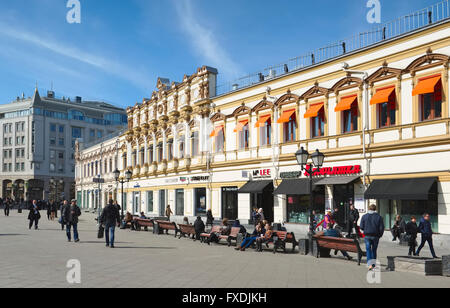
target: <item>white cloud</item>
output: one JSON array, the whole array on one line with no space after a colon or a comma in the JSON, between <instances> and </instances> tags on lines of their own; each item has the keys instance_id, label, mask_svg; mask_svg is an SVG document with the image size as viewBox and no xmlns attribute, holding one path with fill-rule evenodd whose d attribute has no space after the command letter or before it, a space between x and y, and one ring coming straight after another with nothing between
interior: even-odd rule
<instances>
[{"instance_id":1,"label":"white cloud","mask_svg":"<svg viewBox=\"0 0 450 308\"><path fill-rule=\"evenodd\" d=\"M105 72L127 80L136 85L144 89L151 87L151 82L146 75L138 72L138 69L126 66L97 55L89 53L74 47L46 38L40 38L40 35L23 30L19 30L8 25L0 22L0 35L6 36L18 40L46 49L58 54L95 67Z\"/></svg>"},{"instance_id":2,"label":"white cloud","mask_svg":"<svg viewBox=\"0 0 450 308\"><path fill-rule=\"evenodd\" d=\"M227 78L234 78L242 74L242 73L239 67L232 59L216 39L214 33L199 23L199 17L194 16L191 1L187 0L177 0L174 1L181 28L189 37L193 47L200 56L205 58L205 60L210 62L203 64L208 65L218 68L220 73L224 74Z\"/></svg>"}]
</instances>

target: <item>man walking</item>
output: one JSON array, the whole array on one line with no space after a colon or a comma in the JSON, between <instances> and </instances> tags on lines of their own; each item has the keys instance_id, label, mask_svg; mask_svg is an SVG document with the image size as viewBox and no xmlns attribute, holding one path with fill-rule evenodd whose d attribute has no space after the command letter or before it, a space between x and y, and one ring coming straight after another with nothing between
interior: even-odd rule
<instances>
[{"instance_id":1,"label":"man walking","mask_svg":"<svg viewBox=\"0 0 450 308\"><path fill-rule=\"evenodd\" d=\"M5 203L4 201L4 212L5 216L7 216L8 218L10 211L10 204L8 200L7 199Z\"/></svg>"},{"instance_id":2,"label":"man walking","mask_svg":"<svg viewBox=\"0 0 450 308\"><path fill-rule=\"evenodd\" d=\"M30 231L34 223L35 229L36 230L38 230L38 224L39 220L41 217L39 210L38 204L36 200L33 200L28 217L29 221L29 227Z\"/></svg>"},{"instance_id":3,"label":"man walking","mask_svg":"<svg viewBox=\"0 0 450 308\"><path fill-rule=\"evenodd\" d=\"M375 269L376 265L373 260L377 260L377 250L379 242L379 239L383 236L385 227L382 217L376 212L377 208L376 205L373 204L369 206L369 212L362 217L361 222L360 228L364 231L367 256L367 260L369 268L369 271Z\"/></svg>"},{"instance_id":4,"label":"man walking","mask_svg":"<svg viewBox=\"0 0 450 308\"><path fill-rule=\"evenodd\" d=\"M350 205L349 214L349 218L347 224L347 237L349 237L350 238L353 231L354 228L356 233L358 219L359 221L359 211L356 209L355 208L353 204Z\"/></svg>"},{"instance_id":5,"label":"man walking","mask_svg":"<svg viewBox=\"0 0 450 308\"><path fill-rule=\"evenodd\" d=\"M114 248L115 234L115 230L116 224L119 228L121 223L120 214L118 208L113 202L114 201L110 200L109 204L104 208L100 217L100 224L105 224L105 233L106 247Z\"/></svg>"},{"instance_id":6,"label":"man walking","mask_svg":"<svg viewBox=\"0 0 450 308\"><path fill-rule=\"evenodd\" d=\"M432 255L435 260L437 257L433 245L432 235L433 235L432 227L430 221L430 216L427 212L420 221L418 229L421 234L421 243L416 253L416 256L419 256L420 252L424 246L427 241Z\"/></svg>"},{"instance_id":7,"label":"man walking","mask_svg":"<svg viewBox=\"0 0 450 308\"><path fill-rule=\"evenodd\" d=\"M61 215L59 222L60 220L61 226L61 230L64 230L65 228L64 212L65 207L69 207L68 201L66 200L64 200L60 206L60 210L61 214L60 217Z\"/></svg>"},{"instance_id":8,"label":"man walking","mask_svg":"<svg viewBox=\"0 0 450 308\"><path fill-rule=\"evenodd\" d=\"M77 229L79 219L77 218L82 215L81 214L81 210L80 209L77 205L75 199L73 199L70 206L66 206L63 208L63 212L62 217L66 226L66 230L68 241L71 242L71 230L73 226L74 242L79 242L78 227Z\"/></svg>"}]
</instances>

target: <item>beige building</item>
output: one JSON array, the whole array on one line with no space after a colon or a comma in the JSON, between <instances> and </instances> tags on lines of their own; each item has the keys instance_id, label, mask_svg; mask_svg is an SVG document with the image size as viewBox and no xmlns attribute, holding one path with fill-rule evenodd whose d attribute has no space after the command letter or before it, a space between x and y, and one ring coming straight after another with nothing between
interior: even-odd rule
<instances>
[{"instance_id":1,"label":"beige building","mask_svg":"<svg viewBox=\"0 0 450 308\"><path fill-rule=\"evenodd\" d=\"M363 214L370 202L376 203L388 227L397 213L406 218L431 213L435 232L450 234L450 131L449 85L450 22L445 18L393 36L381 39L354 50L346 49L326 60L309 56L310 64L276 66L257 76L257 80L244 85L236 83L228 91L216 85L217 70L203 67L177 85L161 78L152 96L128 110L129 130L100 149L99 145L80 151L77 163L77 191L83 195L94 186L85 182L94 174L86 173L86 163L93 158L108 154L123 174L127 169L133 172L132 180L125 185L127 211L135 213L142 211L151 216L161 216L169 203L177 219L205 214L207 209L211 209L214 217L250 221L253 207L263 208L267 219L288 224L292 228L301 227L308 222L310 197L314 199L314 209L321 215L334 208L339 208L340 219L344 224L349 205L354 205ZM314 170L313 192L309 191L308 178L297 163L295 153L302 147L311 153L317 149L326 156L321 170ZM104 184L115 188L116 183L113 179Z\"/></svg>"}]
</instances>

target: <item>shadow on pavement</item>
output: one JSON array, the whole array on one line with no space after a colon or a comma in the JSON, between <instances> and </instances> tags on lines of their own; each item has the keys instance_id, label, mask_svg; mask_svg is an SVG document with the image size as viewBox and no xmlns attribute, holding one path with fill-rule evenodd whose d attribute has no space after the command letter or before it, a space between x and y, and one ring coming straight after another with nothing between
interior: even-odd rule
<instances>
[{"instance_id":1,"label":"shadow on pavement","mask_svg":"<svg viewBox=\"0 0 450 308\"><path fill-rule=\"evenodd\" d=\"M170 250L173 249L178 249L175 247L117 247L116 245L115 249L166 249Z\"/></svg>"},{"instance_id":2,"label":"shadow on pavement","mask_svg":"<svg viewBox=\"0 0 450 308\"><path fill-rule=\"evenodd\" d=\"M28 236L25 234L0 234L0 237L5 236Z\"/></svg>"}]
</instances>

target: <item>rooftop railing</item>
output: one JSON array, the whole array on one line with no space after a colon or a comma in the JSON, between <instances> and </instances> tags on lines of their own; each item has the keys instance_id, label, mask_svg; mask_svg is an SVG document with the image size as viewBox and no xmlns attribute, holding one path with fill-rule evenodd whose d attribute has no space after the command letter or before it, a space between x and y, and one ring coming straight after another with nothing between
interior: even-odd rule
<instances>
[{"instance_id":1,"label":"rooftop railing","mask_svg":"<svg viewBox=\"0 0 450 308\"><path fill-rule=\"evenodd\" d=\"M119 129L112 133L104 136L93 141L85 143L83 143L83 150L84 150L102 143L116 137L122 136L121 135L126 133L128 129L126 128L121 128L123 129Z\"/></svg>"},{"instance_id":2,"label":"rooftop railing","mask_svg":"<svg viewBox=\"0 0 450 308\"><path fill-rule=\"evenodd\" d=\"M440 23L449 19L450 15L449 0L445 0L416 12L386 23L378 25L369 31L357 34L351 37L312 51L306 54L266 68L260 72L248 75L233 81L220 84L216 87L216 96L218 96L264 82L289 73L294 71L298 71L342 56L409 33L424 28Z\"/></svg>"}]
</instances>

